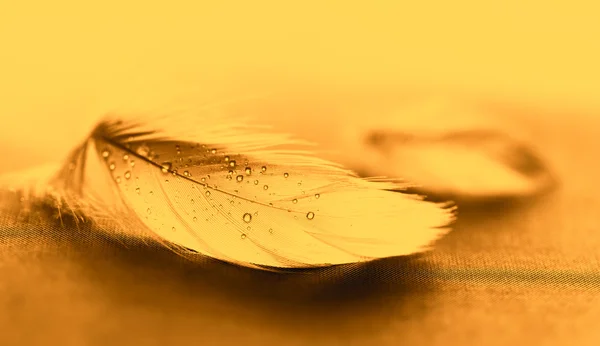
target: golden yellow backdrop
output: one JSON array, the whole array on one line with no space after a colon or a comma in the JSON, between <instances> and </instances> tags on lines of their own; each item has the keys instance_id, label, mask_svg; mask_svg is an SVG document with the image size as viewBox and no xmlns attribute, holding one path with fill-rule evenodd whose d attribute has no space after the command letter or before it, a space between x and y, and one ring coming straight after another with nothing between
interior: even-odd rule
<instances>
[{"instance_id":1,"label":"golden yellow backdrop","mask_svg":"<svg viewBox=\"0 0 600 346\"><path fill-rule=\"evenodd\" d=\"M0 6L0 156L10 162L1 171L59 158L87 132L102 111L126 101L133 94L164 94L176 87L194 86L206 94L220 89L253 90L257 84L302 82L349 85L392 84L459 89L545 104L569 104L588 109L600 105L600 44L600 5L595 1L571 1L525 0L489 1L465 0L443 1L115 1L38 0L34 1L1 1Z\"/></svg>"}]
</instances>

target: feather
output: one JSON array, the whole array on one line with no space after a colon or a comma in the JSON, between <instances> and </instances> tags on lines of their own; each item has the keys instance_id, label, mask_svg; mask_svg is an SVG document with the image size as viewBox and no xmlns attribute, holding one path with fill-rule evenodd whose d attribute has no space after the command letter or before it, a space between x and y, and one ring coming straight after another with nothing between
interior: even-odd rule
<instances>
[{"instance_id":1,"label":"feather","mask_svg":"<svg viewBox=\"0 0 600 346\"><path fill-rule=\"evenodd\" d=\"M85 141L74 150L57 174L48 179L48 186L38 184L34 195L49 196L78 217L98 222L105 220L116 222L125 234L137 236L150 235L180 253L196 252L209 257L244 266L260 268L308 268L360 262L386 257L408 255L430 249L434 241L449 231L449 224L453 221L455 208L449 203L429 203L419 196L389 191L405 189L409 184L382 178L363 179L339 165L317 157L307 150L308 143L271 131L267 127L249 123L242 118L224 115L216 111L205 111L200 114L182 113L141 118L135 115L109 114L96 127Z\"/></svg>"},{"instance_id":2,"label":"feather","mask_svg":"<svg viewBox=\"0 0 600 346\"><path fill-rule=\"evenodd\" d=\"M431 98L392 113L394 126L371 126L363 136L365 148L373 153L374 159L365 170L371 173L376 173L382 161L393 163L389 169L409 179L413 179L420 184L424 193L446 196L458 196L462 199L481 199L527 197L541 193L553 186L555 178L533 145L533 141L523 128L511 122L509 116L498 117L484 107L443 98Z\"/></svg>"}]
</instances>

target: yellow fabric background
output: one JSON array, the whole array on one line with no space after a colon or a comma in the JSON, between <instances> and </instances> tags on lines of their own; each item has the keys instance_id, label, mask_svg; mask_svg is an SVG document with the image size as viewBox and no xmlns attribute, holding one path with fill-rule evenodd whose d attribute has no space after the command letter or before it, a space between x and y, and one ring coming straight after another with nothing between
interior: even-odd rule
<instances>
[{"instance_id":1,"label":"yellow fabric background","mask_svg":"<svg viewBox=\"0 0 600 346\"><path fill-rule=\"evenodd\" d=\"M383 260L360 268L336 269L305 275L275 275L220 264L188 262L165 250L130 241L122 243L107 241L98 230L85 224L75 225L66 218L62 227L55 212L41 209L24 220L19 217L19 199L13 195L2 195L0 213L0 312L0 344L19 345L58 343L69 345L106 345L197 343L211 345L290 345L315 344L396 345L400 343L436 345L507 345L511 344L570 345L596 345L600 339L596 326L600 313L600 242L597 213L599 201L596 185L599 167L592 162L600 153L598 128L576 116L532 123L552 167L561 179L561 185L551 193L530 200L463 206L453 231L439 242L434 251L418 258Z\"/></svg>"}]
</instances>

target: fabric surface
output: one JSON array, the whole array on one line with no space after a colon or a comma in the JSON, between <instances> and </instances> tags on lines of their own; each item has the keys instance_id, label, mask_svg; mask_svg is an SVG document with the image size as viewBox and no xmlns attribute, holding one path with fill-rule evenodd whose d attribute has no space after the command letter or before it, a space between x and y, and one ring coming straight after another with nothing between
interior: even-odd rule
<instances>
[{"instance_id":1,"label":"fabric surface","mask_svg":"<svg viewBox=\"0 0 600 346\"><path fill-rule=\"evenodd\" d=\"M599 129L594 119L573 115L528 114L525 123L532 129L560 183L552 192L526 200L506 200L460 205L459 219L452 232L438 243L434 251L419 256L383 260L364 265L333 268L310 273L276 274L245 269L209 261L201 263L188 261L162 248L130 240L117 241L106 237L92 224L78 223L47 208L38 208L25 219L20 212L19 195L8 193L2 195L0 213L0 345L169 345L182 343L204 345L396 345L400 344L425 345L597 345L600 341L597 324L600 319L600 240L597 211L600 205L596 179L600 174L595 159L600 156Z\"/></svg>"}]
</instances>

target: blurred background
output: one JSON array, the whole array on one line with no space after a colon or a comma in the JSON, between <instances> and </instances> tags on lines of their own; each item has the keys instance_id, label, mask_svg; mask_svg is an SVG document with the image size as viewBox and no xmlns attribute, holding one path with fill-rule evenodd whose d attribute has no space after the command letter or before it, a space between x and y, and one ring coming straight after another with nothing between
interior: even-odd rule
<instances>
[{"instance_id":1,"label":"blurred background","mask_svg":"<svg viewBox=\"0 0 600 346\"><path fill-rule=\"evenodd\" d=\"M369 4L351 1L175 1L167 3L155 1L109 1L84 2L71 0L41 1L24 0L0 2L0 155L5 162L0 171L58 159L88 132L103 113L139 98L150 100L176 95L183 90L209 99L215 95L238 97L264 89L280 89L301 84L315 89L334 90L340 87L367 90L374 86L384 89L453 91L553 108L559 107L588 112L599 107L600 53L597 43L600 31L597 19L600 10L595 1L515 1L482 2L473 0L441 1L376 1Z\"/></svg>"}]
</instances>

